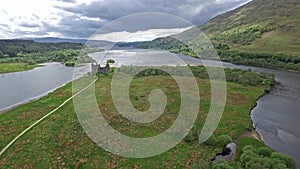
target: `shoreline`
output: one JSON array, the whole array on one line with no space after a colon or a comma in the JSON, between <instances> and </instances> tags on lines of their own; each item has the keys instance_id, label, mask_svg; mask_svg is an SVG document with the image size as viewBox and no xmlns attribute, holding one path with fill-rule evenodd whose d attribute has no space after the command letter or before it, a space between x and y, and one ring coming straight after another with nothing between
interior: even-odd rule
<instances>
[{"instance_id":1,"label":"shoreline","mask_svg":"<svg viewBox=\"0 0 300 169\"><path fill-rule=\"evenodd\" d=\"M42 94L29 99L16 104L8 107L6 107L0 110L0 115L8 112L11 110L13 110L13 109L18 107L29 103L40 99L48 95L58 89L63 87L74 80L74 79L72 80L67 82L62 85L59 86Z\"/></svg>"},{"instance_id":2,"label":"shoreline","mask_svg":"<svg viewBox=\"0 0 300 169\"><path fill-rule=\"evenodd\" d=\"M279 82L275 81L273 82L276 84L268 86L270 87L269 91L267 88L264 92L260 97L258 97L256 101L254 106L250 109L250 113L249 114L252 124L252 125L254 128L253 130L249 131L247 131L243 134L240 136L247 135L251 135L252 137L257 139L263 143L267 146L268 146L265 142L262 135L259 131L256 130L256 125L254 123L253 118L252 120L253 111L257 106L260 99L261 99L267 95L274 90L275 85Z\"/></svg>"},{"instance_id":3,"label":"shoreline","mask_svg":"<svg viewBox=\"0 0 300 169\"><path fill-rule=\"evenodd\" d=\"M247 66L261 68L272 69L276 70L280 70L289 72L293 72L300 73L300 71L295 70L291 69L287 69L279 67L267 66L263 67L265 66L256 65L248 64L240 64L232 62L226 61L227 60L222 60L220 56L217 60L203 58L202 60L206 60L219 61L227 63L229 63L240 66ZM186 55L187 56L198 59L202 59L197 57L196 57L186 54L178 52L178 53L171 52L172 51L166 50L170 52L171 53L178 54Z\"/></svg>"}]
</instances>

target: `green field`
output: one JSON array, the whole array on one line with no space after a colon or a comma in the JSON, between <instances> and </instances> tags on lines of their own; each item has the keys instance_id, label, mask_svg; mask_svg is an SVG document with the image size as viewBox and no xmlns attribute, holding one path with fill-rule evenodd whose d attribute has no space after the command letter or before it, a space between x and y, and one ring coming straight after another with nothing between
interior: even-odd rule
<instances>
[{"instance_id":1,"label":"green field","mask_svg":"<svg viewBox=\"0 0 300 169\"><path fill-rule=\"evenodd\" d=\"M0 157L0 168L175 168L192 168L204 161L203 165L210 166L210 160L218 153L222 151L222 146L216 145L200 144L195 140L183 141L171 150L158 156L142 159L133 159L117 156L105 151L99 147L86 135L78 121L74 110L73 103L69 102L55 113L28 132ZM97 99L99 107L107 121L117 130L128 135L138 137L147 137L155 135L162 132L172 124L176 118L180 105L179 89L174 80L168 76L155 76L139 77L134 79L131 84L130 93L130 97L134 106L140 110L147 110L150 105L148 100L146 99L150 91L158 88L164 91L168 99L168 103L164 113L158 120L148 124L144 124L132 123L121 116L113 105L110 90L111 75L109 76L100 76L95 85ZM233 140L239 139L241 135L247 131L252 129L252 123L249 116L250 110L255 104L258 97L260 97L269 86L261 84L255 85L247 85L227 82L228 91L225 111L214 136L227 135L231 136ZM5 113L0 115L0 150L23 130L62 103L72 94L72 84L70 83L63 87L36 101L18 107ZM203 125L210 105L210 84L209 80L197 78L201 99L201 109L192 131L199 131ZM232 167L240 164L238 162L233 161L229 163Z\"/></svg>"},{"instance_id":2,"label":"green field","mask_svg":"<svg viewBox=\"0 0 300 169\"><path fill-rule=\"evenodd\" d=\"M29 70L33 69L38 66L36 65L30 65L27 63L0 63L0 74L6 73L17 72Z\"/></svg>"}]
</instances>

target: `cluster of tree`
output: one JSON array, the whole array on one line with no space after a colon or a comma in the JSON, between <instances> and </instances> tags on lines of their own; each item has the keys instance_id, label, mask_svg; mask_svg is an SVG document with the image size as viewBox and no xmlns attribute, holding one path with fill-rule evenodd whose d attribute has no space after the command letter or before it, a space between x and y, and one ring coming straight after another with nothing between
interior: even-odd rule
<instances>
[{"instance_id":1,"label":"cluster of tree","mask_svg":"<svg viewBox=\"0 0 300 169\"><path fill-rule=\"evenodd\" d=\"M21 54L38 53L44 53L52 51L64 50L71 49L81 49L85 46L83 44L75 43L69 43L65 42L59 43L38 43L32 40L0 40L0 58L17 57Z\"/></svg>"},{"instance_id":2,"label":"cluster of tree","mask_svg":"<svg viewBox=\"0 0 300 169\"><path fill-rule=\"evenodd\" d=\"M167 70L174 75L182 76L187 74L188 71L191 70L193 74L193 76L205 79L209 79L210 78L204 66L192 66L186 67L182 66L174 67L169 67L149 68L145 67L144 71L138 71L142 69L140 67L128 66L119 68L121 72L122 71L132 74L136 74L137 77L146 76L159 76L161 75L166 76L170 75L164 70ZM257 73L250 70L230 69L225 69L226 81L231 82L233 82L246 85L257 85L261 84L272 85L274 84L274 79L273 75L267 74ZM220 79L222 79L222 76L214 75L215 80ZM221 68L213 68L216 69L223 69Z\"/></svg>"},{"instance_id":3,"label":"cluster of tree","mask_svg":"<svg viewBox=\"0 0 300 169\"><path fill-rule=\"evenodd\" d=\"M81 50L77 49L67 49L63 50L57 50L46 52L40 53L42 52L23 54L25 53L19 53L18 56L14 57L2 58L0 59L0 63L28 63L29 65L33 65L38 63L53 62L59 62L63 63L67 66L75 66L76 63L80 64L81 63L86 63L93 62L93 60L86 54L80 54Z\"/></svg>"},{"instance_id":4,"label":"cluster of tree","mask_svg":"<svg viewBox=\"0 0 300 169\"><path fill-rule=\"evenodd\" d=\"M300 57L298 56L293 56L285 54L278 54L264 53L244 52L235 51L227 50L218 50L219 55L222 60L225 61L237 64L247 65L263 67L274 68L280 68L289 70L293 70L300 71Z\"/></svg>"},{"instance_id":5,"label":"cluster of tree","mask_svg":"<svg viewBox=\"0 0 300 169\"><path fill-rule=\"evenodd\" d=\"M230 46L226 43L219 43L224 37L221 38L216 35L213 40L213 44L219 55L223 62L224 61L238 64L256 66L260 67L277 68L300 71L300 56L293 56L286 54L260 53L236 51L230 50ZM215 59L213 58L207 58L204 56L210 56L210 49L201 49L194 44L190 44L190 47L184 44L178 40L171 37L165 38L159 38L149 42L136 43L134 47L147 49L150 48L168 50L174 53L180 53L194 57L197 57L197 53L199 55L204 59ZM232 43L249 43L259 36L270 29L260 26L253 26L255 27L246 28L243 33L232 33L229 37L229 34L227 38L231 39ZM211 46L209 43L207 46ZM207 50L208 54L205 53ZM199 45L204 46L206 45Z\"/></svg>"},{"instance_id":6,"label":"cluster of tree","mask_svg":"<svg viewBox=\"0 0 300 169\"><path fill-rule=\"evenodd\" d=\"M222 135L218 136L212 135L209 139L205 141L205 144L211 146L218 146L223 148L228 145L228 144L233 142L232 138L228 135Z\"/></svg>"},{"instance_id":7,"label":"cluster of tree","mask_svg":"<svg viewBox=\"0 0 300 169\"><path fill-rule=\"evenodd\" d=\"M139 43L132 44L133 47L144 49L150 49L150 48L154 49L158 49L167 50L173 53L180 53L194 57L196 57L196 53L187 45L177 39L176 39L172 37L168 37L164 38L159 38L152 41L143 42Z\"/></svg>"},{"instance_id":8,"label":"cluster of tree","mask_svg":"<svg viewBox=\"0 0 300 169\"><path fill-rule=\"evenodd\" d=\"M295 162L292 157L290 157L274 151L267 147L263 147L255 148L253 146L249 145L243 148L243 152L240 158L240 162L242 166L246 169L259 168L263 169L267 168L280 169L297 169L297 167Z\"/></svg>"},{"instance_id":9,"label":"cluster of tree","mask_svg":"<svg viewBox=\"0 0 300 169\"><path fill-rule=\"evenodd\" d=\"M233 142L232 138L228 135L224 135L216 136L213 134L209 139L204 142L205 145L210 146L217 146L223 148L227 146L228 144ZM199 135L201 131L199 129L193 128L187 135L184 139L185 142L188 143L198 142L199 139Z\"/></svg>"},{"instance_id":10,"label":"cluster of tree","mask_svg":"<svg viewBox=\"0 0 300 169\"><path fill-rule=\"evenodd\" d=\"M254 72L251 70L230 69L225 69L226 81L240 84L249 85L257 85L262 84L273 85L275 81L273 75L267 74L258 73ZM205 67L203 66L190 66L191 69L193 73L196 77L205 78L209 78L208 74ZM217 69L222 69L220 68L214 68Z\"/></svg>"},{"instance_id":11,"label":"cluster of tree","mask_svg":"<svg viewBox=\"0 0 300 169\"><path fill-rule=\"evenodd\" d=\"M241 27L237 28L235 28L225 31L220 34L221 33L216 34L212 39L212 41L219 42L226 42L232 44L246 45L250 44L255 40L259 38L263 35L263 33L270 31L273 28L271 27L259 25L253 25L251 26L246 26L242 28Z\"/></svg>"},{"instance_id":12,"label":"cluster of tree","mask_svg":"<svg viewBox=\"0 0 300 169\"><path fill-rule=\"evenodd\" d=\"M205 169L209 168L214 169L233 169L237 168L242 169L291 169L297 169L297 166L295 160L291 157L285 155L274 151L269 148L264 146L256 148L250 145L246 145L242 150L243 151L240 157L238 159L237 157L235 161L230 162L223 160L218 160L217 162L211 163L207 161L205 161L201 159L198 163L193 166L194 169ZM223 137L227 139L227 136L223 136ZM224 143L224 144L229 141L229 140L225 142Z\"/></svg>"},{"instance_id":13,"label":"cluster of tree","mask_svg":"<svg viewBox=\"0 0 300 169\"><path fill-rule=\"evenodd\" d=\"M174 38L170 37L165 37L167 38L158 38L152 41L144 42L136 44L135 47L138 48L146 49L151 48L157 49L170 50L174 49L187 48L187 46L178 40Z\"/></svg>"},{"instance_id":14,"label":"cluster of tree","mask_svg":"<svg viewBox=\"0 0 300 169\"><path fill-rule=\"evenodd\" d=\"M79 43L68 43L64 42L60 43L38 43L32 40L0 40L0 63L28 63L29 65L33 65L38 63L51 62L59 62L63 63L67 66L74 66L81 63L93 62L93 60L86 54L90 53L103 51L104 50L97 47L84 47L84 45Z\"/></svg>"}]
</instances>

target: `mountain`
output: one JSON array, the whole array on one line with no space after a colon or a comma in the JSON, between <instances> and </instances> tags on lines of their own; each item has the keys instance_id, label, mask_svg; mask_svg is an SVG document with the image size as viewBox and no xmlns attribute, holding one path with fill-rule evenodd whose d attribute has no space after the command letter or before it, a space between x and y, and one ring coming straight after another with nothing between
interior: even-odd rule
<instances>
[{"instance_id":1,"label":"mountain","mask_svg":"<svg viewBox=\"0 0 300 169\"><path fill-rule=\"evenodd\" d=\"M0 58L7 57L16 57L20 53L26 54L27 53L43 53L51 51L60 50L75 49L79 50L83 48L84 46L83 44L77 43L62 42L56 43L46 43L36 42L33 40L27 40L13 39L10 39L6 40L0 40Z\"/></svg>"},{"instance_id":2,"label":"mountain","mask_svg":"<svg viewBox=\"0 0 300 169\"><path fill-rule=\"evenodd\" d=\"M76 39L60 38L50 37L47 37L43 38L36 38L28 39L40 43L74 43L87 44L89 46L96 46L100 47L111 46L115 43L111 42L102 40L94 40L80 39Z\"/></svg>"},{"instance_id":3,"label":"mountain","mask_svg":"<svg viewBox=\"0 0 300 169\"><path fill-rule=\"evenodd\" d=\"M300 0L254 0L249 3L241 7L214 18L199 28L204 31L213 42L228 44L232 49L242 51L278 53L283 53L300 56Z\"/></svg>"},{"instance_id":4,"label":"mountain","mask_svg":"<svg viewBox=\"0 0 300 169\"><path fill-rule=\"evenodd\" d=\"M247 4L227 13L217 16L199 27L209 39L217 50L221 59L228 62L239 64L256 66L274 68L283 68L283 69L300 71L300 0L253 0ZM196 57L195 53L200 53L201 57L208 58L209 54L209 50L205 49L207 45L202 41L203 37L191 29L179 34L164 38L156 39L150 42L144 42L136 45L136 47L145 48L158 48L168 50L172 52L187 54ZM189 46L179 43L176 37L186 37L190 39Z\"/></svg>"},{"instance_id":5,"label":"mountain","mask_svg":"<svg viewBox=\"0 0 300 169\"><path fill-rule=\"evenodd\" d=\"M47 37L43 38L34 38L30 39L36 41L34 42L47 43L59 43L63 42L76 43L80 43L84 44L88 41L85 39L74 39L60 38L50 37Z\"/></svg>"}]
</instances>

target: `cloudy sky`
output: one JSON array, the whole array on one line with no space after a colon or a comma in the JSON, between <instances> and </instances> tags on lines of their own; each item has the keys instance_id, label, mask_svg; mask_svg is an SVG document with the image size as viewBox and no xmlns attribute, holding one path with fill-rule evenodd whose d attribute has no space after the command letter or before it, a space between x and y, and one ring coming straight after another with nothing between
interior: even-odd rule
<instances>
[{"instance_id":1,"label":"cloudy sky","mask_svg":"<svg viewBox=\"0 0 300 169\"><path fill-rule=\"evenodd\" d=\"M250 1L248 0L0 0L0 38L15 38L38 37L55 37L78 38L87 38L107 24L119 18L132 14L143 12L160 12L178 16L187 20L196 26L204 23L209 19L217 15L233 9ZM105 32L109 35L112 32L121 32L129 34L131 33L157 29L155 32L157 36L161 36L179 32L185 29L187 25L178 23L174 24L170 19L158 16L157 19L160 23L158 27L152 26L156 24L143 17L135 17L135 23L131 18L130 23L131 27L125 27L129 30L119 29L114 30L110 29ZM129 24L127 23L118 22L115 28L119 27L122 24ZM100 37L106 39L108 35L101 35ZM169 32L164 29L172 30Z\"/></svg>"}]
</instances>

